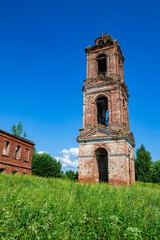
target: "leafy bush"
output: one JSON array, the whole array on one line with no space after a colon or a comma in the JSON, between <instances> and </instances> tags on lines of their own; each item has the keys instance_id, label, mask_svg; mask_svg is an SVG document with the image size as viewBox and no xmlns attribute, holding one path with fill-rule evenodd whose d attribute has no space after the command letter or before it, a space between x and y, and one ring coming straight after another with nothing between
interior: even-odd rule
<instances>
[{"instance_id":1,"label":"leafy bush","mask_svg":"<svg viewBox=\"0 0 160 240\"><path fill-rule=\"evenodd\" d=\"M75 172L71 170L67 171L66 170L65 176L70 179L73 180L77 180L78 178L78 172Z\"/></svg>"},{"instance_id":2,"label":"leafy bush","mask_svg":"<svg viewBox=\"0 0 160 240\"><path fill-rule=\"evenodd\" d=\"M32 168L32 172L35 176L36 175L44 177L61 177L61 167L62 167L61 163L56 161L56 159L52 158L50 154L46 153L41 153L43 154L33 152Z\"/></svg>"},{"instance_id":3,"label":"leafy bush","mask_svg":"<svg viewBox=\"0 0 160 240\"><path fill-rule=\"evenodd\" d=\"M106 41L111 43L112 41L113 43L113 37L109 34L108 33L106 40Z\"/></svg>"},{"instance_id":4,"label":"leafy bush","mask_svg":"<svg viewBox=\"0 0 160 240\"><path fill-rule=\"evenodd\" d=\"M151 166L149 174L150 178L150 181L154 183L160 183L160 160L156 160L158 161L153 162Z\"/></svg>"}]
</instances>

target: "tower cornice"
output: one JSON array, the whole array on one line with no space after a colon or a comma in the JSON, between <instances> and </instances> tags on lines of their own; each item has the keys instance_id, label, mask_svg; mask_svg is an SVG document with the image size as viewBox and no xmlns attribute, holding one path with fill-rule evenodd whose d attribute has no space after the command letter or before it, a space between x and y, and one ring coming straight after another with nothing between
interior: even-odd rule
<instances>
[{"instance_id":1,"label":"tower cornice","mask_svg":"<svg viewBox=\"0 0 160 240\"><path fill-rule=\"evenodd\" d=\"M123 91L126 96L127 100L129 97L128 88L126 84L124 83L126 82L121 82L119 79L110 77L105 77L102 76L98 77L94 79L90 79L84 80L84 85L82 89L82 91L86 91L87 90L96 88L100 88L104 86L111 86L113 88L114 86L114 88L119 86ZM110 88L109 90L111 90Z\"/></svg>"},{"instance_id":2,"label":"tower cornice","mask_svg":"<svg viewBox=\"0 0 160 240\"><path fill-rule=\"evenodd\" d=\"M131 131L122 131L120 128L116 130L113 129L108 126L109 127L105 127L102 125L98 125L88 130L82 129L80 129L80 134L78 138L77 139L78 142L92 141L103 140L108 140L112 141L125 140L131 144L133 148L134 146L135 148L135 142L133 134Z\"/></svg>"}]
</instances>

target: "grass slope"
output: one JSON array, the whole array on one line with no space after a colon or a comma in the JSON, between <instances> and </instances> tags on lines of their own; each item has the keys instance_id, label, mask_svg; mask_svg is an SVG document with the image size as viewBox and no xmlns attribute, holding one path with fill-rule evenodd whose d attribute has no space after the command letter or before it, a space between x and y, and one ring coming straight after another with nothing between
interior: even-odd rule
<instances>
[{"instance_id":1,"label":"grass slope","mask_svg":"<svg viewBox=\"0 0 160 240\"><path fill-rule=\"evenodd\" d=\"M86 184L83 185L77 182L61 179L49 179L32 176L21 176L0 174L0 239L72 239L76 240L81 239L130 239L150 239L159 239L158 232L160 194L160 186L155 184L149 184L137 183L129 187L123 186L118 187L110 186L106 183L92 185Z\"/></svg>"}]
</instances>

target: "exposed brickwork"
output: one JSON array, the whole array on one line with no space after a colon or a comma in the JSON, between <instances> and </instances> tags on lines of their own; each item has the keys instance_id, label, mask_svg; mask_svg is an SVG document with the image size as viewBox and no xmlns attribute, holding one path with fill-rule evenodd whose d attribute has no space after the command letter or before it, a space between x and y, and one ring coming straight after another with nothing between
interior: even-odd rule
<instances>
[{"instance_id":1,"label":"exposed brickwork","mask_svg":"<svg viewBox=\"0 0 160 240\"><path fill-rule=\"evenodd\" d=\"M27 174L31 174L32 159L34 146L34 143L26 139L14 135L6 132L2 130L0 130L0 171L4 171L6 173L14 173L14 172ZM16 155L17 146L19 146L19 152L18 150ZM7 142L8 146L6 148L6 144Z\"/></svg>"},{"instance_id":2,"label":"exposed brickwork","mask_svg":"<svg viewBox=\"0 0 160 240\"><path fill-rule=\"evenodd\" d=\"M135 145L133 135L129 128L128 101L129 96L127 87L124 81L123 66L124 57L117 41L109 42L106 41L107 36L102 34L100 38L96 39L94 46L86 50L87 58L87 78L84 82L83 91L83 127L80 131L77 141L79 142L79 164L78 177L80 182L98 182L99 180L100 172L97 157L95 154L96 149L105 148L108 154L108 169L107 171L109 184L118 184L122 183L129 184L135 182L134 155L133 149ZM108 121L109 125L99 123L98 109L97 100L101 98L107 98L108 106ZM100 69L98 61L99 56L102 56L102 62L105 57L105 67L103 62L102 68L106 72L99 73L99 69ZM101 40L103 40L103 45L99 45Z\"/></svg>"}]
</instances>

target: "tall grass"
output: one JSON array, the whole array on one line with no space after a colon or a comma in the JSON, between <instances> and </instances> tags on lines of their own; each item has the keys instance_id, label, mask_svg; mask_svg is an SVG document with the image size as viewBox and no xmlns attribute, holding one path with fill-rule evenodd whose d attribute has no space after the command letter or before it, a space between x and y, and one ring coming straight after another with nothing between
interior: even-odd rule
<instances>
[{"instance_id":1,"label":"tall grass","mask_svg":"<svg viewBox=\"0 0 160 240\"><path fill-rule=\"evenodd\" d=\"M158 230L159 224L160 185L152 184L137 183L129 187L125 186L111 186L106 183L102 183L93 185L85 184L83 185L77 182L61 179L49 179L32 176L26 176L10 175L0 174L0 239L72 239L77 240L82 239L86 240L99 239L146 239L159 239Z\"/></svg>"}]
</instances>

